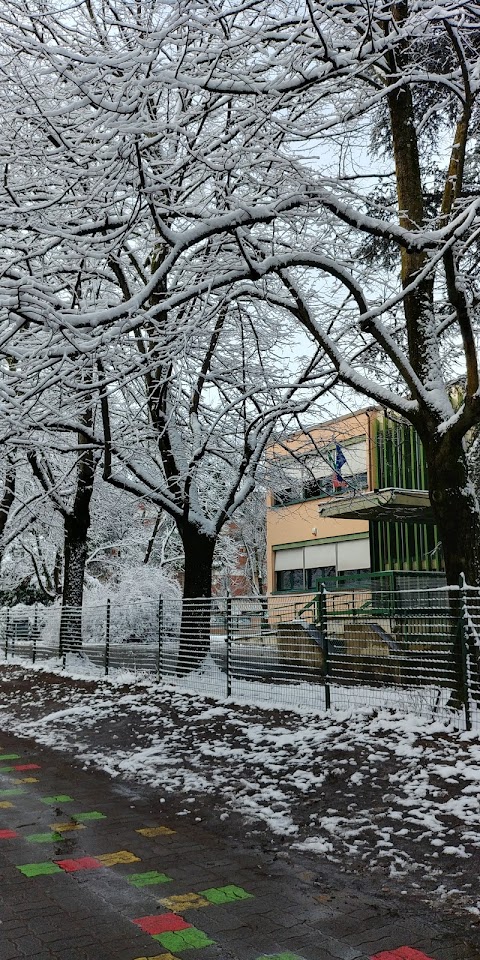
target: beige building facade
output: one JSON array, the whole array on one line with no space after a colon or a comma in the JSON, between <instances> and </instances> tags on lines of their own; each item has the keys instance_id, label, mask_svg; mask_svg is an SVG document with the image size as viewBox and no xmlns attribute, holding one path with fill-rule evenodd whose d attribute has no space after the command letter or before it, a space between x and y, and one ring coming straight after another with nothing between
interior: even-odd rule
<instances>
[{"instance_id":1,"label":"beige building facade","mask_svg":"<svg viewBox=\"0 0 480 960\"><path fill-rule=\"evenodd\" d=\"M270 455L281 467L286 457L284 470L287 487L269 495L267 514L267 569L269 593L315 589L319 580L337 574L370 569L369 521L321 517L319 511L320 504L356 492L372 490L375 482L372 439L374 423L379 414L378 408L368 408L327 422L308 430L292 435L284 446L271 448ZM339 452L342 463L340 469L335 469Z\"/></svg>"}]
</instances>

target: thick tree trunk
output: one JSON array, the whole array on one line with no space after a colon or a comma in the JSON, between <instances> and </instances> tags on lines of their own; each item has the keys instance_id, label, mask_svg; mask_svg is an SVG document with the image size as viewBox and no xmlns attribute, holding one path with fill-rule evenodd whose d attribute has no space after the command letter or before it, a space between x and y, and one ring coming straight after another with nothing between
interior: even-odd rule
<instances>
[{"instance_id":1,"label":"thick tree trunk","mask_svg":"<svg viewBox=\"0 0 480 960\"><path fill-rule=\"evenodd\" d=\"M77 488L72 512L65 515L64 520L64 570L60 635L60 655L69 650L80 650L82 643L82 607L88 536L90 525L90 503L92 499L95 467L92 449L87 449L79 459L77 469ZM84 438L80 433L79 438L81 443Z\"/></svg>"},{"instance_id":2,"label":"thick tree trunk","mask_svg":"<svg viewBox=\"0 0 480 960\"><path fill-rule=\"evenodd\" d=\"M197 668L206 657L210 648L210 631L213 557L215 546L215 538L202 533L193 524L183 524L180 530L184 551L184 583L179 654L177 672L183 675Z\"/></svg>"},{"instance_id":3,"label":"thick tree trunk","mask_svg":"<svg viewBox=\"0 0 480 960\"><path fill-rule=\"evenodd\" d=\"M455 588L459 585L460 575L464 574L468 585L480 586L480 510L475 490L468 473L468 467L462 440L446 434L439 443L424 443L429 472L429 491L432 508L441 539L445 564L447 583ZM458 709L466 702L467 696L465 669L465 656L469 658L471 671L480 676L480 667L478 651L475 643L468 643L468 651L463 650L461 622L464 612L462 608L460 591L456 589L449 591L449 605L455 670L455 682L450 703L453 708Z\"/></svg>"},{"instance_id":4,"label":"thick tree trunk","mask_svg":"<svg viewBox=\"0 0 480 960\"><path fill-rule=\"evenodd\" d=\"M468 585L480 586L480 515L479 506L473 483L469 475L466 457L461 439L452 438L447 433L439 443L429 443L423 440L429 472L429 492L433 512L439 531L443 549L448 584L458 585L460 574L464 574Z\"/></svg>"},{"instance_id":5,"label":"thick tree trunk","mask_svg":"<svg viewBox=\"0 0 480 960\"><path fill-rule=\"evenodd\" d=\"M0 504L0 538L3 536L10 512L12 506L15 498L16 470L14 465L8 459L5 477L3 495Z\"/></svg>"},{"instance_id":6,"label":"thick tree trunk","mask_svg":"<svg viewBox=\"0 0 480 960\"><path fill-rule=\"evenodd\" d=\"M87 554L87 541L90 518L88 513L88 524L85 517L80 521L74 516L68 516L65 520L64 563L64 569L60 639L60 654L64 653L69 650L78 650L82 644L82 608L84 579Z\"/></svg>"},{"instance_id":7,"label":"thick tree trunk","mask_svg":"<svg viewBox=\"0 0 480 960\"><path fill-rule=\"evenodd\" d=\"M461 572L474 584L479 583L480 570L479 555L480 518L473 487L469 482L466 458L461 437L450 431L439 437L437 433L438 421L424 404L420 418L414 424L421 437L428 462L431 503L442 541L448 583L457 585ZM410 53L404 41L388 55L390 75L387 79L394 84L388 94L388 101L396 177L396 185L400 226L415 232L423 227L425 215L422 176L416 127L416 114L410 85L396 86L398 77L402 75L403 57L409 61ZM421 282L412 283L427 263L428 255L425 251L414 251L401 247L401 275L403 287L407 290L403 303L408 341L408 360L417 377L426 385L442 375L442 363L432 324L434 275L425 277ZM408 0L395 0L391 6L391 17L402 25L408 16ZM415 397L415 382L409 384Z\"/></svg>"}]
</instances>

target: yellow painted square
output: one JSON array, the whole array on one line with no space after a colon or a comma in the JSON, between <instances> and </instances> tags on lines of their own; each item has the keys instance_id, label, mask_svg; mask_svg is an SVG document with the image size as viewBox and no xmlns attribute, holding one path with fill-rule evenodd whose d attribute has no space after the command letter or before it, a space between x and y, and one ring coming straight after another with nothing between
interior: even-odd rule
<instances>
[{"instance_id":1,"label":"yellow painted square","mask_svg":"<svg viewBox=\"0 0 480 960\"><path fill-rule=\"evenodd\" d=\"M50 824L52 831L61 833L66 832L81 830L85 829L85 824L70 823L60 823L62 824L54 823Z\"/></svg>"},{"instance_id":2,"label":"yellow painted square","mask_svg":"<svg viewBox=\"0 0 480 960\"><path fill-rule=\"evenodd\" d=\"M140 862L140 858L127 851L123 850L124 851L119 851L109 854L97 856L94 858L103 863L104 866L112 866L118 864L130 863L135 862Z\"/></svg>"},{"instance_id":3,"label":"yellow painted square","mask_svg":"<svg viewBox=\"0 0 480 960\"><path fill-rule=\"evenodd\" d=\"M173 835L176 832L168 827L162 826L155 827L143 828L136 830L139 834L150 838L162 835L163 836Z\"/></svg>"},{"instance_id":4,"label":"yellow painted square","mask_svg":"<svg viewBox=\"0 0 480 960\"><path fill-rule=\"evenodd\" d=\"M24 783L38 783L40 779L33 777L28 777L24 778L16 778L12 781L17 784Z\"/></svg>"},{"instance_id":5,"label":"yellow painted square","mask_svg":"<svg viewBox=\"0 0 480 960\"><path fill-rule=\"evenodd\" d=\"M3 809L13 808L14 806L13 802L7 801L0 801L0 808Z\"/></svg>"},{"instance_id":6,"label":"yellow painted square","mask_svg":"<svg viewBox=\"0 0 480 960\"><path fill-rule=\"evenodd\" d=\"M187 893L182 895L175 895L165 898L161 898L159 902L173 912L180 914L189 909L196 909L211 906L210 902L198 894L194 893Z\"/></svg>"},{"instance_id":7,"label":"yellow painted square","mask_svg":"<svg viewBox=\"0 0 480 960\"><path fill-rule=\"evenodd\" d=\"M164 953L164 954L152 956L153 957L141 957L135 959L137 960L179 960L179 958L175 957L170 953Z\"/></svg>"}]
</instances>

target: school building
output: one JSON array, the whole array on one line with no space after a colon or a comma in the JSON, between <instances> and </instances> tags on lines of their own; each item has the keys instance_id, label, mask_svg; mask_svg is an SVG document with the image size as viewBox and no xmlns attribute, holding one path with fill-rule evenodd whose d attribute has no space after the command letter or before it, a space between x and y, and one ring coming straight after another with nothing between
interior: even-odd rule
<instances>
[{"instance_id":1,"label":"school building","mask_svg":"<svg viewBox=\"0 0 480 960\"><path fill-rule=\"evenodd\" d=\"M439 572L443 570L442 551L429 500L427 471L422 445L414 429L394 413L377 407L370 407L291 435L286 443L270 448L269 455L277 475L275 493L269 493L267 515L267 580L269 593L311 592L324 580L340 583L373 572L396 571Z\"/></svg>"}]
</instances>

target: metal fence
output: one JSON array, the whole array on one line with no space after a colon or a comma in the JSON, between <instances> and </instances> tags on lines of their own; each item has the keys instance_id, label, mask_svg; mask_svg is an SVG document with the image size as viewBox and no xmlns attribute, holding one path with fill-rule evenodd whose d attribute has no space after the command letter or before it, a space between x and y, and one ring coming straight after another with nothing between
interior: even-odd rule
<instances>
[{"instance_id":1,"label":"metal fence","mask_svg":"<svg viewBox=\"0 0 480 960\"><path fill-rule=\"evenodd\" d=\"M335 707L349 708L353 706L396 707L432 717L455 719L460 726L469 726L473 711L467 702L466 691L467 646L463 621L462 595L459 590L449 591L444 588L387 591L376 585L371 589L323 594L323 602L328 644L328 676L335 688Z\"/></svg>"},{"instance_id":2,"label":"metal fence","mask_svg":"<svg viewBox=\"0 0 480 960\"><path fill-rule=\"evenodd\" d=\"M121 672L151 675L205 694L236 697L283 706L300 706L308 709L399 708L433 719L452 720L460 728L480 728L480 590L463 586L456 589L439 587L389 589L373 581L360 588L332 591L323 587L317 594L186 601L163 599L159 601L84 607L80 610L65 608L20 607L0 610L0 653L6 661L16 656L82 670L95 676Z\"/></svg>"}]
</instances>

